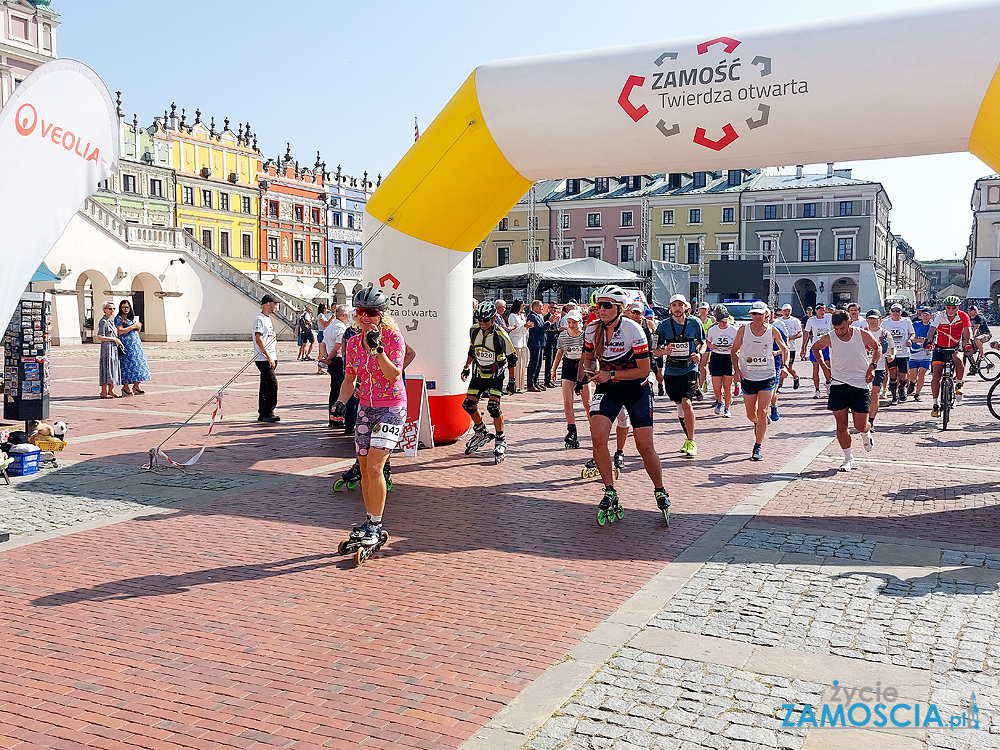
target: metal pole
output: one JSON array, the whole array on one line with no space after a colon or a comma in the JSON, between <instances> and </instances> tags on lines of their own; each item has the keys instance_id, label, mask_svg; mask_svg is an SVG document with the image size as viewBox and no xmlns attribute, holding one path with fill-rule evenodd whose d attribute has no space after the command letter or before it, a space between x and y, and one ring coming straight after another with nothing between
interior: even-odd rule
<instances>
[{"instance_id":1,"label":"metal pole","mask_svg":"<svg viewBox=\"0 0 1000 750\"><path fill-rule=\"evenodd\" d=\"M535 252L536 234L535 224L536 220L536 209L535 202L536 192L534 183L528 191L528 220L527 249L528 278L527 301L529 305L535 298L537 292L538 280Z\"/></svg>"},{"instance_id":2,"label":"metal pole","mask_svg":"<svg viewBox=\"0 0 1000 750\"><path fill-rule=\"evenodd\" d=\"M700 304L704 299L706 281L705 266L705 237L703 235L698 237L698 303Z\"/></svg>"},{"instance_id":3,"label":"metal pole","mask_svg":"<svg viewBox=\"0 0 1000 750\"><path fill-rule=\"evenodd\" d=\"M772 243L769 261L769 296L768 303L772 310L776 310L778 300L778 296L776 278L776 271L777 257L780 250L780 235L776 233L771 235Z\"/></svg>"},{"instance_id":4,"label":"metal pole","mask_svg":"<svg viewBox=\"0 0 1000 750\"><path fill-rule=\"evenodd\" d=\"M653 284L652 273L652 263L650 243L650 205L649 196L642 198L640 217L641 225L640 232L641 262L640 269L645 278L644 284L647 303L652 305L652 288Z\"/></svg>"}]
</instances>

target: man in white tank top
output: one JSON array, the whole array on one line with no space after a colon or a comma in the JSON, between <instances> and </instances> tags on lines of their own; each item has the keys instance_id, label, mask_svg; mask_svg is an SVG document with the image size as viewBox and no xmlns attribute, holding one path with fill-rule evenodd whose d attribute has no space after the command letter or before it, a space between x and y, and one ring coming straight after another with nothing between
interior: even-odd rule
<instances>
[{"instance_id":1,"label":"man in white tank top","mask_svg":"<svg viewBox=\"0 0 1000 750\"><path fill-rule=\"evenodd\" d=\"M751 323L740 328L736 335L731 351L734 375L741 382L747 417L755 426L755 441L750 460L762 461L761 448L767 425L767 413L770 406L772 392L776 386L775 379L774 348L777 344L783 364L788 360L788 348L779 332L764 321L768 309L765 303L757 301L750 307Z\"/></svg>"},{"instance_id":2,"label":"man in white tank top","mask_svg":"<svg viewBox=\"0 0 1000 750\"><path fill-rule=\"evenodd\" d=\"M866 451L872 450L874 444L869 421L871 386L882 351L881 345L868 330L852 327L847 313L839 311L832 314L832 330L817 340L812 347L813 355L819 358L821 349L830 348L830 361L820 361L827 379L831 384L827 409L835 414L838 441L844 452L844 459L839 471L849 471L853 469L852 441L848 423L848 410L852 411L855 428L861 435Z\"/></svg>"}]
</instances>

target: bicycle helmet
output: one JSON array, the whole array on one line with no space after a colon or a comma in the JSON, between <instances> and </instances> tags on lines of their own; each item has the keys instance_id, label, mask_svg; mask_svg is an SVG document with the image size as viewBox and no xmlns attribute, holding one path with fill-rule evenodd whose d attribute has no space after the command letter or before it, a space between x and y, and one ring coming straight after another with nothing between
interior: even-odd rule
<instances>
[{"instance_id":1,"label":"bicycle helmet","mask_svg":"<svg viewBox=\"0 0 1000 750\"><path fill-rule=\"evenodd\" d=\"M944 305L958 305L962 302L959 297L954 295L950 295L944 299Z\"/></svg>"},{"instance_id":2,"label":"bicycle helmet","mask_svg":"<svg viewBox=\"0 0 1000 750\"><path fill-rule=\"evenodd\" d=\"M595 294L595 300L606 299L610 299L619 305L623 306L629 303L632 297L630 293L615 285L606 285L597 290Z\"/></svg>"},{"instance_id":3,"label":"bicycle helmet","mask_svg":"<svg viewBox=\"0 0 1000 750\"><path fill-rule=\"evenodd\" d=\"M383 310L387 309L389 302L388 296L380 289L369 286L361 290L355 294L352 300L352 304L355 308L362 307Z\"/></svg>"},{"instance_id":4,"label":"bicycle helmet","mask_svg":"<svg viewBox=\"0 0 1000 750\"><path fill-rule=\"evenodd\" d=\"M485 300L477 306L474 317L476 322L491 321L496 317L497 313L495 304L492 300Z\"/></svg>"}]
</instances>

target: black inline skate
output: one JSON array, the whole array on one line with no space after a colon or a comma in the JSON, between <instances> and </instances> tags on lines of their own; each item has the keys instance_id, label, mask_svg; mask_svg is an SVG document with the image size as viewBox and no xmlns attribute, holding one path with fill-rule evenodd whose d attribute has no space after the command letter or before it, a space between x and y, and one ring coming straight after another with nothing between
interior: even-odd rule
<instances>
[{"instance_id":1,"label":"black inline skate","mask_svg":"<svg viewBox=\"0 0 1000 750\"><path fill-rule=\"evenodd\" d=\"M506 448L506 442L505 437L502 433L495 436L495 441L494 454L495 466L503 462L505 458Z\"/></svg>"},{"instance_id":2,"label":"black inline skate","mask_svg":"<svg viewBox=\"0 0 1000 750\"><path fill-rule=\"evenodd\" d=\"M587 479L599 476L599 471L593 458L591 458L586 463L581 472L581 477ZM613 474L616 481L620 474L620 468L615 464L613 464Z\"/></svg>"},{"instance_id":3,"label":"black inline skate","mask_svg":"<svg viewBox=\"0 0 1000 750\"><path fill-rule=\"evenodd\" d=\"M622 450L616 450L613 459L613 465L617 472L625 467L625 459L624 454ZM617 473L616 476L617 479Z\"/></svg>"},{"instance_id":4,"label":"black inline skate","mask_svg":"<svg viewBox=\"0 0 1000 750\"><path fill-rule=\"evenodd\" d=\"M381 523L373 521L369 518L361 525L352 529L347 540L341 542L338 548L339 554L354 554L358 565L362 564L382 548L387 542L389 538Z\"/></svg>"},{"instance_id":5,"label":"black inline skate","mask_svg":"<svg viewBox=\"0 0 1000 750\"><path fill-rule=\"evenodd\" d=\"M339 492L346 489L353 490L360 484L361 478L361 473L359 461L357 459L352 466L334 483L333 487L334 491ZM388 458L383 468L383 473L386 483L387 491L392 489L391 468Z\"/></svg>"},{"instance_id":6,"label":"black inline skate","mask_svg":"<svg viewBox=\"0 0 1000 750\"><path fill-rule=\"evenodd\" d=\"M564 448L567 449L578 449L580 445L578 438L577 429L575 424L569 424L567 427L567 435L566 433Z\"/></svg>"},{"instance_id":7,"label":"black inline skate","mask_svg":"<svg viewBox=\"0 0 1000 750\"><path fill-rule=\"evenodd\" d=\"M465 455L469 455L482 447L495 438L495 436L486 430L485 424L481 423L474 428L473 435L467 443L465 450Z\"/></svg>"},{"instance_id":8,"label":"black inline skate","mask_svg":"<svg viewBox=\"0 0 1000 750\"><path fill-rule=\"evenodd\" d=\"M669 511L670 503L668 493L662 489L654 490L654 498L658 508L661 512L666 526L669 527Z\"/></svg>"},{"instance_id":9,"label":"black inline skate","mask_svg":"<svg viewBox=\"0 0 1000 750\"><path fill-rule=\"evenodd\" d=\"M624 509L620 502L619 497L616 491L613 487L606 487L604 494L598 508L597 515L597 521L600 527L612 523L623 518L624 514Z\"/></svg>"}]
</instances>

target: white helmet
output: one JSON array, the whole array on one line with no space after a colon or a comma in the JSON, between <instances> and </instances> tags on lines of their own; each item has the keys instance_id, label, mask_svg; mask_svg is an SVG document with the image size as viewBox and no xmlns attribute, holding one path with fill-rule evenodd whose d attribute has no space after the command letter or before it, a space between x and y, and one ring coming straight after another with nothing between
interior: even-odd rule
<instances>
[{"instance_id":1,"label":"white helmet","mask_svg":"<svg viewBox=\"0 0 1000 750\"><path fill-rule=\"evenodd\" d=\"M606 285L597 290L595 294L595 300L606 299L610 299L623 307L630 302L632 298L631 294L620 287L615 285Z\"/></svg>"}]
</instances>

